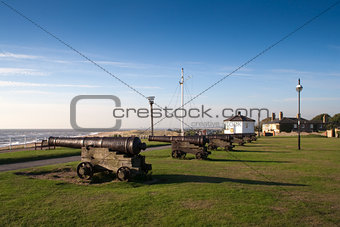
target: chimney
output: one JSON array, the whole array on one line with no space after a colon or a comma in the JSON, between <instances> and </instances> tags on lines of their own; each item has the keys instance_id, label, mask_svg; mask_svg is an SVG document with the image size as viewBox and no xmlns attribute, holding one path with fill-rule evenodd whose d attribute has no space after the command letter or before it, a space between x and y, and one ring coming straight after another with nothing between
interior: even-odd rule
<instances>
[{"instance_id":1,"label":"chimney","mask_svg":"<svg viewBox=\"0 0 340 227\"><path fill-rule=\"evenodd\" d=\"M279 114L279 120L281 121L283 118L283 114L282 110Z\"/></svg>"},{"instance_id":2,"label":"chimney","mask_svg":"<svg viewBox=\"0 0 340 227\"><path fill-rule=\"evenodd\" d=\"M241 116L241 111L238 111L237 115L240 116Z\"/></svg>"},{"instance_id":3,"label":"chimney","mask_svg":"<svg viewBox=\"0 0 340 227\"><path fill-rule=\"evenodd\" d=\"M323 123L326 123L326 114L324 114L323 117Z\"/></svg>"},{"instance_id":4,"label":"chimney","mask_svg":"<svg viewBox=\"0 0 340 227\"><path fill-rule=\"evenodd\" d=\"M272 113L272 119L270 120L274 121L275 119L275 113Z\"/></svg>"}]
</instances>

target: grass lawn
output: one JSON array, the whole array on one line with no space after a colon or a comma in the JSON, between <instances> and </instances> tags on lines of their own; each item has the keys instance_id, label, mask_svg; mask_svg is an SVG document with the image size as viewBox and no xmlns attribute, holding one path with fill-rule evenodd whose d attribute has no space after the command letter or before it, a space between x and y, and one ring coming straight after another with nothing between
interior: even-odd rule
<instances>
[{"instance_id":1,"label":"grass lawn","mask_svg":"<svg viewBox=\"0 0 340 227\"><path fill-rule=\"evenodd\" d=\"M340 140L331 138L302 138L302 150L298 151L296 147L297 139L293 137L287 138L274 137L261 139L243 147L237 146L234 152L216 151L209 156L210 160L202 161L194 159L193 155L188 155L186 160L177 160L170 158L170 149L145 152L146 161L153 165L153 178L158 181L150 185L140 182L111 182L91 184L76 184L58 180L57 169L69 168L74 169L78 162L27 170L34 176L45 173L56 173L55 180L33 178L15 171L0 173L0 226L37 225L65 225L70 226L79 225L102 226L204 226L239 225L304 226L316 225L340 226Z\"/></svg>"},{"instance_id":2,"label":"grass lawn","mask_svg":"<svg viewBox=\"0 0 340 227\"><path fill-rule=\"evenodd\" d=\"M171 145L171 143L163 142L153 141L149 141L146 139L142 139L141 141L145 143L146 143L147 147L151 147L162 146Z\"/></svg>"},{"instance_id":3,"label":"grass lawn","mask_svg":"<svg viewBox=\"0 0 340 227\"><path fill-rule=\"evenodd\" d=\"M81 152L80 149L66 148L57 148L54 150L39 150L17 151L13 151L4 153L0 153L0 164L6 164L31 161L47 159L54 158L65 157L77 155L80 155Z\"/></svg>"}]
</instances>

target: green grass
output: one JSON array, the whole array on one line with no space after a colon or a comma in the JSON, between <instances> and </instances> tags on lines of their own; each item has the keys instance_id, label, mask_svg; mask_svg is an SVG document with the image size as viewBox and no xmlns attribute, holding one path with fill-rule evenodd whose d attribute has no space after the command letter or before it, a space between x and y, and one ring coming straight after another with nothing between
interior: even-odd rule
<instances>
[{"instance_id":1,"label":"green grass","mask_svg":"<svg viewBox=\"0 0 340 227\"><path fill-rule=\"evenodd\" d=\"M153 141L149 141L146 139L142 139L142 143L143 142L147 144L147 147L151 147L164 146L169 145L172 143L163 142Z\"/></svg>"},{"instance_id":2,"label":"green grass","mask_svg":"<svg viewBox=\"0 0 340 227\"><path fill-rule=\"evenodd\" d=\"M15 151L4 153L0 153L0 164L7 164L14 163L31 161L47 159L65 157L77 155L80 155L80 149L66 148L57 148L54 150L39 150L19 151Z\"/></svg>"},{"instance_id":3,"label":"green grass","mask_svg":"<svg viewBox=\"0 0 340 227\"><path fill-rule=\"evenodd\" d=\"M224 225L239 226L259 225L264 226L308 226L313 225L340 226L340 140L331 138L302 138L302 150L296 150L297 139L293 137L287 138L275 137L261 138L257 141L243 147L238 145L235 152L215 151L209 156L211 160L201 161L193 159L193 155L187 155L187 160L177 160L170 158L170 150L161 150L145 152L146 161L153 165L153 177L158 181L153 184L145 184L141 182L111 182L99 184L81 185L64 182L60 180L33 179L16 171L0 173L0 226L32 226L43 225L68 226L80 225L97 226L220 226ZM77 162L60 165L37 168L29 170L33 175L43 172L52 172L56 169L65 167L76 168Z\"/></svg>"}]
</instances>

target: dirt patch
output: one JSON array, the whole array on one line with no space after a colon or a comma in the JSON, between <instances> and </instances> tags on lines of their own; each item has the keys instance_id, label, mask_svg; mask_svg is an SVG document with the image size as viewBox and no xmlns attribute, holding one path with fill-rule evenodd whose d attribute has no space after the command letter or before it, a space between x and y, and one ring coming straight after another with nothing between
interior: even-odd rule
<instances>
[{"instance_id":1,"label":"dirt patch","mask_svg":"<svg viewBox=\"0 0 340 227\"><path fill-rule=\"evenodd\" d=\"M99 173L95 174L91 180L83 180L78 177L75 169L68 167L64 167L66 168L59 168L54 170L48 171L34 171L36 170L31 171L17 172L14 174L18 175L22 175L30 177L28 178L40 179L55 180L62 181L74 184L83 185L103 183L114 181L117 181L113 175L113 174L104 173Z\"/></svg>"},{"instance_id":2,"label":"dirt patch","mask_svg":"<svg viewBox=\"0 0 340 227\"><path fill-rule=\"evenodd\" d=\"M183 201L182 204L183 207L189 209L193 210L202 209L207 209L211 208L215 205L215 201L209 200L196 200L188 199L190 200Z\"/></svg>"},{"instance_id":3,"label":"dirt patch","mask_svg":"<svg viewBox=\"0 0 340 227\"><path fill-rule=\"evenodd\" d=\"M288 212L288 208L287 207L279 206L274 206L272 207L271 208L271 209L282 214L284 214Z\"/></svg>"},{"instance_id":4,"label":"dirt patch","mask_svg":"<svg viewBox=\"0 0 340 227\"><path fill-rule=\"evenodd\" d=\"M116 177L116 175L111 172L107 171L95 173L91 179L92 180L88 180L80 179L77 174L76 170L70 167L66 167L64 168L60 168L48 171L42 171L35 169L30 171L16 172L15 175L23 175L35 179L40 179L55 180L79 185L102 184L106 184L112 182L121 182ZM155 180L157 179L153 179L151 173L146 176L140 176L140 178L136 177L130 181L133 181L145 184L153 184L159 181ZM63 183L58 183L61 184Z\"/></svg>"}]
</instances>

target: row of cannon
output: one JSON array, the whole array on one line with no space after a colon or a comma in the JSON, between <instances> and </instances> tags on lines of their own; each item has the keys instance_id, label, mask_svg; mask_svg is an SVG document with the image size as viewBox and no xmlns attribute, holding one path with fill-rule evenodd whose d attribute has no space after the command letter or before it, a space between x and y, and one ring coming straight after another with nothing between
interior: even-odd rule
<instances>
[{"instance_id":1,"label":"row of cannon","mask_svg":"<svg viewBox=\"0 0 340 227\"><path fill-rule=\"evenodd\" d=\"M226 151L230 151L236 146L232 143L236 143L239 145L243 145L247 142L249 143L256 140L256 134L252 134L220 134L201 136L149 136L149 141L169 142L171 143L172 151L171 156L174 158L184 158L187 153L191 153L195 155L196 159L206 159L211 152L208 150L216 150L220 147ZM208 144L208 146L205 145Z\"/></svg>"},{"instance_id":2,"label":"row of cannon","mask_svg":"<svg viewBox=\"0 0 340 227\"><path fill-rule=\"evenodd\" d=\"M144 156L140 155L141 151L146 149L146 144L141 142L138 137L73 137L50 137L48 140L48 146L55 146L75 148L81 148L81 162L77 168L77 173L80 178L85 179L91 179L95 172L101 172L105 171L114 172L119 180L125 181L138 175L146 175L152 168L151 164L146 164ZM220 147L229 151L233 149L235 142L242 146L246 142L250 142L256 140L256 134L237 134L229 135L222 134L218 135L196 136L150 136L148 141L154 141L167 142L171 143L171 156L174 158L184 158L187 153L195 154L196 159L206 159L211 152L207 150L214 150Z\"/></svg>"}]
</instances>

